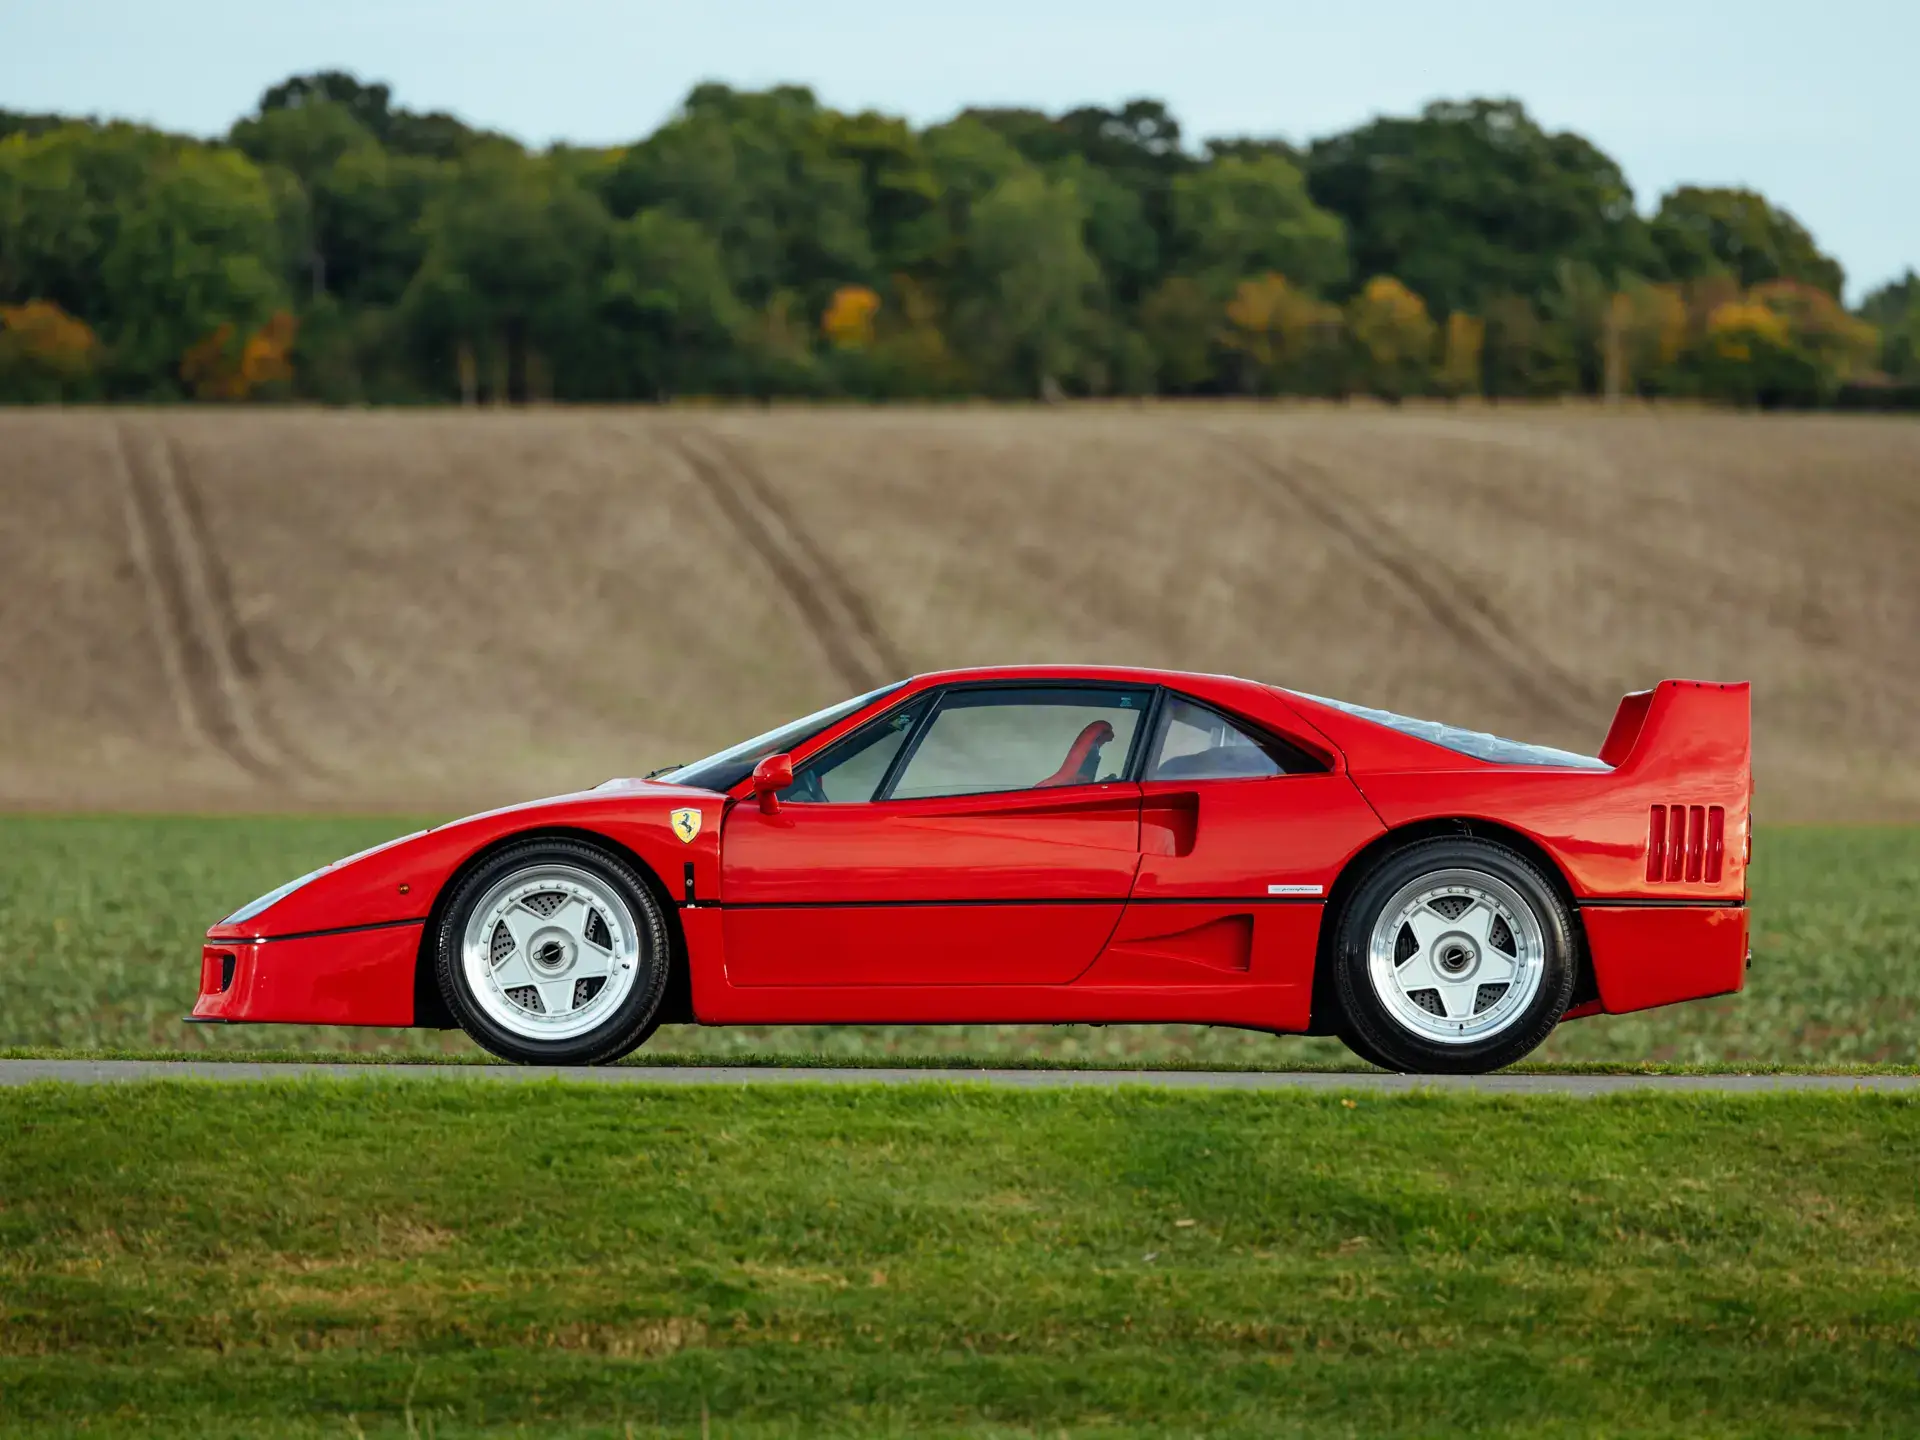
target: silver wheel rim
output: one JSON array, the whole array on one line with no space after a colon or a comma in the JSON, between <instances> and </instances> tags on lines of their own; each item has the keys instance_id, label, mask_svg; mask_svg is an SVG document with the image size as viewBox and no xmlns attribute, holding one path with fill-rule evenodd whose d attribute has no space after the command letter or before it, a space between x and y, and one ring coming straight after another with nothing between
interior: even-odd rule
<instances>
[{"instance_id":1,"label":"silver wheel rim","mask_svg":"<svg viewBox=\"0 0 1920 1440\"><path fill-rule=\"evenodd\" d=\"M1531 904L1509 885L1492 875L1473 870L1445 870L1424 875L1401 888L1385 905L1369 940L1369 975L1376 995L1398 1025L1420 1038L1443 1045L1463 1045L1483 1041L1507 1031L1526 1013L1539 991L1544 973L1545 945L1542 926Z\"/></svg>"},{"instance_id":2,"label":"silver wheel rim","mask_svg":"<svg viewBox=\"0 0 1920 1440\"><path fill-rule=\"evenodd\" d=\"M491 887L471 911L462 940L462 965L471 995L486 1017L505 1030L526 1040L570 1040L594 1029L620 1008L634 987L639 961L638 931L629 905L610 884L585 870L565 865L543 865L514 872Z\"/></svg>"}]
</instances>

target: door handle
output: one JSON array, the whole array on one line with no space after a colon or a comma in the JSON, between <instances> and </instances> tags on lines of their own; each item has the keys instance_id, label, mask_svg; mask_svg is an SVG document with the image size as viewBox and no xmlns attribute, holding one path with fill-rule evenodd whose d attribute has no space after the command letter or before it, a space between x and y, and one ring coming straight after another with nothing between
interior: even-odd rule
<instances>
[{"instance_id":1,"label":"door handle","mask_svg":"<svg viewBox=\"0 0 1920 1440\"><path fill-rule=\"evenodd\" d=\"M1144 799L1141 810L1140 847L1143 854L1163 856L1182 857L1192 853L1197 832L1198 796L1194 792L1157 793Z\"/></svg>"}]
</instances>

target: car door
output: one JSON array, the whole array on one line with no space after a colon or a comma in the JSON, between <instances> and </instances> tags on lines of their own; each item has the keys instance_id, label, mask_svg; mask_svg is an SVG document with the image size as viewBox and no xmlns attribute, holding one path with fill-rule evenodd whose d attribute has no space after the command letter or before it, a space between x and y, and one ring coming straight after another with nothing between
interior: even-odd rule
<instances>
[{"instance_id":1,"label":"car door","mask_svg":"<svg viewBox=\"0 0 1920 1440\"><path fill-rule=\"evenodd\" d=\"M1091 982L1284 986L1298 991L1298 1022L1303 1024L1324 900L1344 859L1382 831L1382 825L1348 778L1291 743L1201 702L1170 692L1165 695L1142 768L1142 862L1128 908Z\"/></svg>"},{"instance_id":2,"label":"car door","mask_svg":"<svg viewBox=\"0 0 1920 1440\"><path fill-rule=\"evenodd\" d=\"M1139 786L1132 778L1153 690L1116 685L996 684L957 686L909 700L799 767L775 814L746 803L730 807L722 833L722 892L729 983L739 986L1065 984L1092 964L1120 917L1139 862Z\"/></svg>"}]
</instances>

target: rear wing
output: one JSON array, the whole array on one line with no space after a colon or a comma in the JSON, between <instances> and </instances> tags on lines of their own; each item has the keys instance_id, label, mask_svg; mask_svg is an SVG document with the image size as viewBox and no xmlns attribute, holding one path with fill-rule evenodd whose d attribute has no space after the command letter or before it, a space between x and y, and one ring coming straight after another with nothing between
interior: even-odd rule
<instances>
[{"instance_id":1,"label":"rear wing","mask_svg":"<svg viewBox=\"0 0 1920 1440\"><path fill-rule=\"evenodd\" d=\"M1600 756L1647 801L1644 879L1649 885L1741 884L1749 854L1752 783L1749 685L1670 681L1622 699Z\"/></svg>"},{"instance_id":2,"label":"rear wing","mask_svg":"<svg viewBox=\"0 0 1920 1440\"><path fill-rule=\"evenodd\" d=\"M1718 790L1733 788L1743 801L1751 788L1750 686L1745 682L1729 684L1667 679L1651 690L1629 694L1620 703L1599 754L1600 760L1626 774L1687 777Z\"/></svg>"}]
</instances>

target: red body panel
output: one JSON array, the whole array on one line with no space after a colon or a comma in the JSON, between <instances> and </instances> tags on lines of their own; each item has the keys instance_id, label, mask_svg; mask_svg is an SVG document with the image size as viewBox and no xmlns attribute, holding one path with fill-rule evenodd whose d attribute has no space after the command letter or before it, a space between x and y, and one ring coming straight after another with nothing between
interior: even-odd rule
<instances>
[{"instance_id":1,"label":"red body panel","mask_svg":"<svg viewBox=\"0 0 1920 1440\"><path fill-rule=\"evenodd\" d=\"M192 1013L198 1019L388 1026L411 1026L414 1022L414 967L420 939L420 925L405 924L327 935L238 945L209 943L203 950L202 992ZM232 984L221 992L222 956L234 955Z\"/></svg>"},{"instance_id":2,"label":"red body panel","mask_svg":"<svg viewBox=\"0 0 1920 1440\"><path fill-rule=\"evenodd\" d=\"M1022 986L1069 983L1095 961L1121 917L1123 898L1109 903L931 904L729 909L725 911L726 978L732 986Z\"/></svg>"},{"instance_id":3,"label":"red body panel","mask_svg":"<svg viewBox=\"0 0 1920 1440\"><path fill-rule=\"evenodd\" d=\"M788 804L770 816L754 806L735 805L725 820L721 895L730 984L746 986L794 985L1063 984L1091 965L1118 921L1139 864L1140 804L1138 785L1112 783L992 795L843 805Z\"/></svg>"},{"instance_id":4,"label":"red body panel","mask_svg":"<svg viewBox=\"0 0 1920 1440\"><path fill-rule=\"evenodd\" d=\"M1733 906L1666 908L1588 906L1581 913L1594 955L1608 957L1595 967L1601 1003L1607 1013L1624 1013L1696 998L1736 992L1743 988L1749 944L1747 909Z\"/></svg>"},{"instance_id":5,"label":"red body panel","mask_svg":"<svg viewBox=\"0 0 1920 1440\"><path fill-rule=\"evenodd\" d=\"M438 893L466 860L495 843L522 833L573 830L602 836L630 850L658 876L669 900L683 900L684 865L693 864L697 896L713 897L718 894L720 818L726 799L709 792L642 782L622 782L618 785L484 813L442 826L339 863L254 918L239 925L217 924L207 932L210 940L301 935L319 931L426 918ZM682 842L668 821L671 810L683 807L700 809L703 823L693 842Z\"/></svg>"},{"instance_id":6,"label":"red body panel","mask_svg":"<svg viewBox=\"0 0 1920 1440\"><path fill-rule=\"evenodd\" d=\"M1492 764L1300 696L1229 677L1057 666L921 676L793 750L796 763L915 694L953 681L1084 680L1163 685L1280 735L1327 762L1326 774L1063 787L1001 795L843 805L785 803L771 816L750 802L745 781L731 795L636 781L470 817L336 864L246 922L210 930L196 1018L379 1025L412 1023L416 966L434 901L479 854L526 833L577 832L624 848L651 872L679 921L696 1017L707 1023L1187 1021L1289 1031L1307 1028L1324 899L1361 851L1393 830L1444 821L1503 826L1540 846L1580 903L1602 1007L1613 1012L1739 989L1746 950L1745 890L1750 791L1746 687L1671 682L1623 702L1604 747L1611 771ZM668 821L678 807L699 810L701 826L688 843ZM235 955L232 984L222 990L220 954Z\"/></svg>"},{"instance_id":7,"label":"red body panel","mask_svg":"<svg viewBox=\"0 0 1920 1440\"><path fill-rule=\"evenodd\" d=\"M1348 776L1341 774L1302 774L1253 779L1147 783L1143 788L1143 855L1134 894L1138 899L1269 897L1277 886L1294 895L1325 896L1352 855L1382 833L1385 828Z\"/></svg>"},{"instance_id":8,"label":"red body panel","mask_svg":"<svg viewBox=\"0 0 1920 1440\"><path fill-rule=\"evenodd\" d=\"M943 799L917 799L864 804L787 804L771 816L750 805L735 806L725 818L721 900L726 906L743 905L959 901L1126 900L1139 862L1140 787L1126 782L1100 785Z\"/></svg>"},{"instance_id":9,"label":"red body panel","mask_svg":"<svg viewBox=\"0 0 1920 1440\"><path fill-rule=\"evenodd\" d=\"M1389 829L1437 819L1479 819L1520 831L1539 843L1559 863L1576 897L1662 900L1738 900L1744 898L1751 781L1747 686L1668 681L1646 696L1628 696L1622 709L1645 709L1631 748L1612 772L1485 764L1305 701L1301 707L1345 749L1357 784ZM1718 879L1683 872L1677 880L1649 880L1647 862L1651 808L1656 805L1722 810L1723 848ZM1430 765L1406 746L1445 758ZM1364 764L1355 755L1372 751Z\"/></svg>"}]
</instances>

